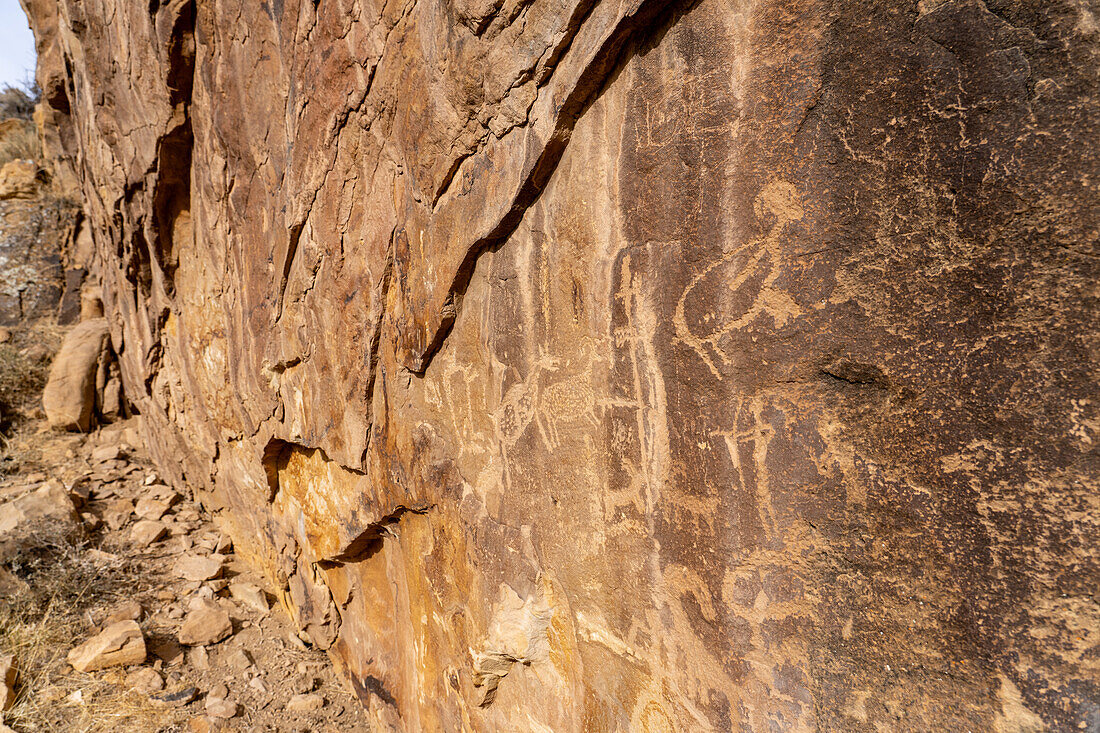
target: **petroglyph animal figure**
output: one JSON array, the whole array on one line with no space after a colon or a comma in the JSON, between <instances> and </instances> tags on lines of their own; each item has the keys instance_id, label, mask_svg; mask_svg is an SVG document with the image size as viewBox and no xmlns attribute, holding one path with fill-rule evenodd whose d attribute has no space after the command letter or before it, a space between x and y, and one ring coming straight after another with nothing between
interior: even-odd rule
<instances>
[{"instance_id":1,"label":"petroglyph animal figure","mask_svg":"<svg viewBox=\"0 0 1100 733\"><path fill-rule=\"evenodd\" d=\"M527 377L513 385L505 392L492 416L496 438L504 468L504 478L505 486L511 486L511 477L508 451L514 447L536 416L541 378L544 371L555 371L558 367L558 360L540 348L538 357L531 366Z\"/></svg>"},{"instance_id":2,"label":"petroglyph animal figure","mask_svg":"<svg viewBox=\"0 0 1100 733\"><path fill-rule=\"evenodd\" d=\"M501 404L494 417L501 442L511 447L519 439L534 416L535 402L537 395L537 379L534 383L520 382L510 388L502 399Z\"/></svg>"},{"instance_id":3,"label":"petroglyph animal figure","mask_svg":"<svg viewBox=\"0 0 1100 733\"><path fill-rule=\"evenodd\" d=\"M544 371L557 371L559 361L540 348L538 357L531 366L528 376L510 387L502 397L493 417L498 439L502 446L513 447L523 434L535 416L538 403L541 376Z\"/></svg>"},{"instance_id":4,"label":"petroglyph animal figure","mask_svg":"<svg viewBox=\"0 0 1100 733\"><path fill-rule=\"evenodd\" d=\"M754 203L755 214L762 222L769 216L774 217L771 227L765 235L731 251L707 267L693 278L678 301L673 320L676 338L696 352L719 381L723 376L715 361L729 364L729 357L723 350L722 341L730 334L747 326L761 314L770 314L780 326L802 311L788 294L772 286L780 274L777 267L779 241L788 225L803 218L804 213L795 186L781 180L767 184ZM702 298L706 292L723 307L720 312L688 313L687 303L697 292Z\"/></svg>"},{"instance_id":5,"label":"petroglyph animal figure","mask_svg":"<svg viewBox=\"0 0 1100 733\"><path fill-rule=\"evenodd\" d=\"M572 376L549 385L543 390L538 402L536 417L539 430L548 450L554 450L560 445L561 427L570 423L585 421L594 427L599 425L598 411L602 407L591 385L593 364L596 359L593 347L590 343L585 345L586 360L585 368Z\"/></svg>"}]
</instances>

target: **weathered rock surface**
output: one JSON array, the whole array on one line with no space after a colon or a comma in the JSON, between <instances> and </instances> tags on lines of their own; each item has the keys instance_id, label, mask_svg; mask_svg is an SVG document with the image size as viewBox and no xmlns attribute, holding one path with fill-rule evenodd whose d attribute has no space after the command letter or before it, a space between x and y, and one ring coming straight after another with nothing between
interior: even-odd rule
<instances>
[{"instance_id":1,"label":"weathered rock surface","mask_svg":"<svg viewBox=\"0 0 1100 733\"><path fill-rule=\"evenodd\" d=\"M959 0L840 2L621 2L222 3L23 0L39 40L39 78L56 135L49 157L80 181L96 247L111 338L161 473L220 513L239 553L265 574L307 639L330 652L383 730L983 730L1088 728L1099 714L1100 564L1097 211L1100 23L1086 3Z\"/></svg>"},{"instance_id":2,"label":"weathered rock surface","mask_svg":"<svg viewBox=\"0 0 1100 733\"><path fill-rule=\"evenodd\" d=\"M24 159L16 159L5 164L0 170L0 200L11 199L31 199L37 197L39 184L37 177L39 166L32 160Z\"/></svg>"},{"instance_id":3,"label":"weathered rock surface","mask_svg":"<svg viewBox=\"0 0 1100 733\"><path fill-rule=\"evenodd\" d=\"M38 200L0 199L0 323L9 326L59 314L66 286L62 261L62 246L67 228L71 223L74 213L62 204Z\"/></svg>"},{"instance_id":4,"label":"weathered rock surface","mask_svg":"<svg viewBox=\"0 0 1100 733\"><path fill-rule=\"evenodd\" d=\"M37 160L15 159L0 167L0 324L7 326L30 324L42 318L57 318L61 324L74 323L80 294L94 250L90 240L90 228L80 225L80 210L67 195L63 195ZM35 135L34 124L28 120L0 119L0 157L18 141Z\"/></svg>"},{"instance_id":5,"label":"weathered rock surface","mask_svg":"<svg viewBox=\"0 0 1100 733\"><path fill-rule=\"evenodd\" d=\"M138 624L132 620L123 620L110 624L101 632L69 652L67 662L78 671L89 672L110 667L139 664L145 661L146 651L144 637Z\"/></svg>"}]
</instances>

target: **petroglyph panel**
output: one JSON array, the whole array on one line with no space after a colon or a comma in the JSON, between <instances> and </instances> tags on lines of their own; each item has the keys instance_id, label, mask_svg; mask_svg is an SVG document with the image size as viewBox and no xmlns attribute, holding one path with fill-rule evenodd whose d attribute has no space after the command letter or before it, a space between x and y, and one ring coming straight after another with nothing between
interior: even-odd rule
<instances>
[{"instance_id":1,"label":"petroglyph panel","mask_svg":"<svg viewBox=\"0 0 1100 733\"><path fill-rule=\"evenodd\" d=\"M121 369L165 474L216 509L241 554L263 571L307 638L328 651L382 731L1092 730L1100 720L1097 643L1100 548L1096 199L1100 105L1096 91L1097 21L1081 2L866 1L411 2L135 3L26 0L40 37L41 81L74 177L82 181Z\"/></svg>"}]
</instances>

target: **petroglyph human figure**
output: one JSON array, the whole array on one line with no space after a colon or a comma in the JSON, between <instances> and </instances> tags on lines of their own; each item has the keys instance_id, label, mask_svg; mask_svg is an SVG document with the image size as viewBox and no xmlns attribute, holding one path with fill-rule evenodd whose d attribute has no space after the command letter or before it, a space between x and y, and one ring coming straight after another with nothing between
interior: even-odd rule
<instances>
[{"instance_id":1,"label":"petroglyph human figure","mask_svg":"<svg viewBox=\"0 0 1100 733\"><path fill-rule=\"evenodd\" d=\"M696 352L717 379L724 377L714 360L729 364L729 359L721 344L722 340L733 332L745 327L762 314L771 314L779 326L801 310L789 295L772 287L779 274L777 267L779 241L788 225L803 218L804 212L794 185L781 181L773 181L763 189L754 203L755 215L763 222L768 216L775 217L766 235L733 249L694 277L682 294L676 306L673 321L676 338ZM749 303L738 317L735 313L687 313L687 300L695 293L709 288L718 293L744 297Z\"/></svg>"},{"instance_id":2,"label":"petroglyph human figure","mask_svg":"<svg viewBox=\"0 0 1100 733\"><path fill-rule=\"evenodd\" d=\"M770 488L770 479L767 463L767 455L770 444L775 435L775 429L765 420L763 400L756 399L740 399L734 412L734 430L716 431L711 436L722 438L728 451L738 487L742 489L752 491L762 530L769 541L778 540L778 531ZM755 465L749 470L743 463L742 454L751 450L751 459Z\"/></svg>"},{"instance_id":3,"label":"petroglyph human figure","mask_svg":"<svg viewBox=\"0 0 1100 733\"><path fill-rule=\"evenodd\" d=\"M486 401L486 397L480 385L477 373L471 364L461 364L453 360L443 364L440 382L442 386L437 408L441 411L446 410L450 418L451 427L456 437L460 455L485 453L489 449L488 440L477 428L473 421L472 416L480 414Z\"/></svg>"}]
</instances>

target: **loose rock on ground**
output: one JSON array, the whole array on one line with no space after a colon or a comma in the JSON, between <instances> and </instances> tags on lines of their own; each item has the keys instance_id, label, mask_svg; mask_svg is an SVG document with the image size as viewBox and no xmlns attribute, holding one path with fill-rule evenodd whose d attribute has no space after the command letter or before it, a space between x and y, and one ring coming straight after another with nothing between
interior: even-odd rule
<instances>
[{"instance_id":1,"label":"loose rock on ground","mask_svg":"<svg viewBox=\"0 0 1100 733\"><path fill-rule=\"evenodd\" d=\"M140 712L156 723L115 726L116 730L152 731L172 719L183 729L205 726L214 731L245 720L265 731L367 731L364 708L335 676L324 655L303 645L282 609L271 608L261 580L236 559L231 542L200 507L163 484L132 445L134 437L124 440L128 424L103 428L88 439L76 437L74 456L53 450L61 463L51 471L13 481L0 478L0 517L7 518L0 545L18 553L23 546L12 539L43 519L66 534L93 543L74 556L107 574L128 567L140 568L143 587L120 589L120 593L99 603L90 598L84 631L57 657L72 664L57 671L65 686L53 703L61 720L71 720L72 710L118 715L118 705L110 695L129 696L125 705ZM37 578L23 578L0 559L0 600L27 593ZM168 504L160 520L141 519L134 508L147 498ZM344 700L339 706L311 702L288 704L298 692ZM0 700L15 700L14 675L3 672ZM27 694L39 703L53 693L28 688ZM18 716L7 721L20 733L37 728L20 725ZM308 690L304 690L299 662L310 670ZM20 697L11 709L22 717L28 708ZM75 496L87 518L81 517L70 495ZM103 682L114 685L115 693L104 693Z\"/></svg>"},{"instance_id":2,"label":"loose rock on ground","mask_svg":"<svg viewBox=\"0 0 1100 733\"><path fill-rule=\"evenodd\" d=\"M140 627L134 620L125 620L113 623L98 634L71 651L67 658L69 664L79 671L88 672L114 666L123 666L139 664L145 660L146 652L145 641Z\"/></svg>"}]
</instances>

